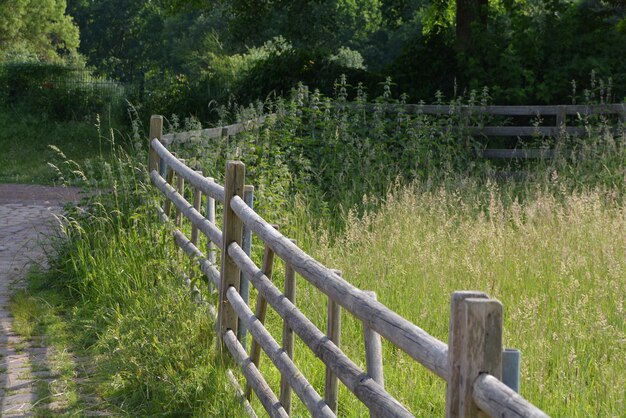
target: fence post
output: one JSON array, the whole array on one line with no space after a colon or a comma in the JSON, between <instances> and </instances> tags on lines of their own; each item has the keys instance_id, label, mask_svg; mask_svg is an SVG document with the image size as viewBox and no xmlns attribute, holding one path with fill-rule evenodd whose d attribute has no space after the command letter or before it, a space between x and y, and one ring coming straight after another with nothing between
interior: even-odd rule
<instances>
[{"instance_id":1,"label":"fence post","mask_svg":"<svg viewBox=\"0 0 626 418\"><path fill-rule=\"evenodd\" d=\"M291 265L285 262L285 287L284 296L288 299L295 305L296 303L296 275L295 271ZM292 393L292 389L285 376L281 374L280 393L280 401L287 414L291 415ZM283 320L283 349L289 358L293 360L294 356L294 333L285 320ZM292 242L296 243L293 239Z\"/></svg>"},{"instance_id":2,"label":"fence post","mask_svg":"<svg viewBox=\"0 0 626 418\"><path fill-rule=\"evenodd\" d=\"M340 346L341 326L341 308L329 295L328 299L327 320L327 337L338 347ZM325 384L324 400L331 410L336 414L338 410L338 379L337 375L333 373L331 369L327 365L326 369ZM342 272L338 270L333 270L334 273L341 277L342 276Z\"/></svg>"},{"instance_id":3,"label":"fence post","mask_svg":"<svg viewBox=\"0 0 626 418\"><path fill-rule=\"evenodd\" d=\"M214 226L216 221L215 216L215 199L207 195L206 198L206 217ZM214 243L207 236L207 257L209 262L213 265L215 265L217 260L216 253L216 247ZM213 290L213 284L212 280L208 280L208 291L210 295ZM214 177L210 177L206 179L210 182L214 182Z\"/></svg>"},{"instance_id":4,"label":"fence post","mask_svg":"<svg viewBox=\"0 0 626 418\"><path fill-rule=\"evenodd\" d=\"M195 210L199 212L201 211L201 207L202 193L200 189L194 186L193 191L193 206ZM196 225L192 223L191 237L191 241L194 246L198 247L198 229ZM193 281L194 274L193 263L190 269L189 276ZM198 174L203 175L202 171L197 171ZM208 281L211 282L210 278Z\"/></svg>"},{"instance_id":5,"label":"fence post","mask_svg":"<svg viewBox=\"0 0 626 418\"><path fill-rule=\"evenodd\" d=\"M565 134L565 130L567 121L567 117L566 110L564 105L558 105L557 108L556 122L557 134L556 136L558 140L559 139Z\"/></svg>"},{"instance_id":6,"label":"fence post","mask_svg":"<svg viewBox=\"0 0 626 418\"><path fill-rule=\"evenodd\" d=\"M446 412L446 418L455 417L464 418L475 417L479 415L479 410L473 399L473 384L481 373L487 373L501 380L502 360L502 306L499 301L487 298L485 294L478 292L456 292L452 295L450 325L450 332L448 345L449 359L449 373L447 385Z\"/></svg>"},{"instance_id":7,"label":"fence post","mask_svg":"<svg viewBox=\"0 0 626 418\"><path fill-rule=\"evenodd\" d=\"M185 190L184 185L184 178L179 174L177 174L177 186L176 188L178 193L184 198L185 198L184 193ZM176 208L175 225L178 229L182 227L182 213L181 211L178 207ZM180 160L183 164L185 161L181 159L182 160Z\"/></svg>"},{"instance_id":8,"label":"fence post","mask_svg":"<svg viewBox=\"0 0 626 418\"><path fill-rule=\"evenodd\" d=\"M369 376L382 387L384 387L384 376L382 356L382 347L381 336L373 330L363 321L363 330L366 360L366 369ZM375 292L371 291L364 291L365 294L375 300L377 300L377 296ZM377 418L379 415L370 410L370 418Z\"/></svg>"},{"instance_id":9,"label":"fence post","mask_svg":"<svg viewBox=\"0 0 626 418\"><path fill-rule=\"evenodd\" d=\"M266 244L265 246L262 264L262 272L271 282L273 273L274 251ZM255 311L255 315L261 324L265 323L267 308L267 302L259 293L257 296ZM251 344L250 357L253 364L258 368L260 359L261 346L253 339ZM249 402L251 399L252 389L250 385L246 385L245 397ZM278 230L278 225L274 225L273 227Z\"/></svg>"},{"instance_id":10,"label":"fence post","mask_svg":"<svg viewBox=\"0 0 626 418\"><path fill-rule=\"evenodd\" d=\"M159 115L152 115L150 120L149 141L149 152L148 171L151 172L154 170L160 171L159 166L160 159L158 155L151 145L152 139L157 138L160 142L162 138L163 124L163 116Z\"/></svg>"},{"instance_id":11,"label":"fence post","mask_svg":"<svg viewBox=\"0 0 626 418\"><path fill-rule=\"evenodd\" d=\"M242 222L231 208L231 199L235 196L242 196L245 176L245 165L240 161L229 161L226 165L224 183L224 203L222 239L223 243L221 260L220 283L218 306L218 351L223 352L229 352L223 344L223 334L230 329L236 335L238 323L238 316L230 304L227 297L227 290L232 286L239 292L240 269L228 254L228 246L235 241L241 247L242 233Z\"/></svg>"},{"instance_id":12,"label":"fence post","mask_svg":"<svg viewBox=\"0 0 626 418\"><path fill-rule=\"evenodd\" d=\"M251 255L252 243L252 232L244 223L243 227L242 246L243 251L249 256ZM249 300L249 279L242 274L240 274L240 294L245 303L248 304ZM244 188L243 200L250 208L254 208L254 186L250 185L245 185ZM245 350L247 350L247 329L240 319L239 321L238 328L238 334L237 332L238 339Z\"/></svg>"},{"instance_id":13,"label":"fence post","mask_svg":"<svg viewBox=\"0 0 626 418\"><path fill-rule=\"evenodd\" d=\"M172 168L168 166L167 168L166 177L166 182L170 185L172 185L174 177L174 172ZM164 208L164 212L166 216L170 217L171 205L171 200L167 198L165 199Z\"/></svg>"},{"instance_id":14,"label":"fence post","mask_svg":"<svg viewBox=\"0 0 626 418\"><path fill-rule=\"evenodd\" d=\"M382 359L382 344L380 335L372 329L364 322L363 327L364 341L366 357L366 362L367 374L380 385L384 388L384 375ZM364 291L365 294L374 300L377 300L377 294L373 291Z\"/></svg>"}]
</instances>

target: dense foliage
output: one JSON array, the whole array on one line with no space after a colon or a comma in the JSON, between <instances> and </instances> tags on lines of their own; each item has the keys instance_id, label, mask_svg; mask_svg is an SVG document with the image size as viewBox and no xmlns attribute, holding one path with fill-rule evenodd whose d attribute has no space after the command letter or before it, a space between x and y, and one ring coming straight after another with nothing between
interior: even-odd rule
<instances>
[{"instance_id":1,"label":"dense foliage","mask_svg":"<svg viewBox=\"0 0 626 418\"><path fill-rule=\"evenodd\" d=\"M0 2L0 62L30 60L52 62L59 62L65 60L77 60L76 51L79 44L79 32L71 17L65 13L66 9L66 0L12 0Z\"/></svg>"},{"instance_id":2,"label":"dense foliage","mask_svg":"<svg viewBox=\"0 0 626 418\"><path fill-rule=\"evenodd\" d=\"M152 113L194 115L205 124L215 120L215 103L247 104L274 94L285 95L299 81L318 87L323 94L331 94L341 74L347 74L353 83L361 82L368 94L379 94L380 86L390 74L409 102L432 101L438 91L451 98L487 86L495 104L548 104L576 102L589 81L591 72L610 83L611 101L621 101L626 95L626 6L619 0L586 0L490 1L479 0L455 1L381 0L355 1L351 0L295 1L220 0L212 3L189 0L122 1L47 0L35 7L33 2L19 0L11 12L0 13L0 43L3 62L33 61L82 67L85 63L96 75L134 86L125 94L144 116Z\"/></svg>"},{"instance_id":3,"label":"dense foliage","mask_svg":"<svg viewBox=\"0 0 626 418\"><path fill-rule=\"evenodd\" d=\"M286 93L299 81L319 86L326 95L332 92L332 83L343 72L372 91L390 74L411 101L432 100L438 90L448 95L489 86L495 103L504 104L570 103L589 79L592 70L602 78L613 80L613 101L621 101L626 94L626 63L622 58L626 50L626 7L619 1L592 0L491 1L480 19L456 13L458 5L453 1L381 0L269 1L237 0L206 3L189 0L141 2L94 2L70 0L67 8L81 29L81 51L94 68L112 77L144 83L149 94L145 98L146 106L166 115L176 105L180 114L195 114L206 122L213 99L223 103L233 99L244 104L265 97L271 92ZM470 27L471 31L460 31L461 25Z\"/></svg>"}]
</instances>

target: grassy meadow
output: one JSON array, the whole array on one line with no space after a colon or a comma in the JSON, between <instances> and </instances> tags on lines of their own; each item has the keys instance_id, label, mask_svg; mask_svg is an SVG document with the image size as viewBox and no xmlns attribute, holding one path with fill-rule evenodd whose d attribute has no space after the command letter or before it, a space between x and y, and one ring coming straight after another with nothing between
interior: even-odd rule
<instances>
[{"instance_id":1,"label":"grassy meadow","mask_svg":"<svg viewBox=\"0 0 626 418\"><path fill-rule=\"evenodd\" d=\"M456 140L448 128L456 116L443 120L375 113L370 119L359 108L351 114L312 94L309 99L320 106L278 100L270 110L283 110L284 117L269 121L260 130L221 142L176 149L177 154L206 175L221 179L225 160L239 158L246 163L247 183L256 185L256 210L328 267L341 269L346 280L360 288L376 291L379 300L441 340L447 341L450 294L456 290L481 290L502 301L504 308L504 345L522 350L521 394L552 416L623 416L626 327L623 319L626 284L626 210L624 191L626 157L624 135L601 134L593 125L588 137L569 141L571 153L554 161L513 166L501 166L475 158L476 142L452 149ZM194 304L179 275L192 264L176 250L166 229L158 222L154 208L162 200L147 180L145 147L127 151L114 144L80 173L88 186L108 190L68 214L64 234L51 270L13 304L26 324L24 333L46 322L51 314L71 331L65 347L91 356L95 371L92 386L107 408L123 416L233 416L242 413L224 376L227 365L215 353L214 325L203 307ZM442 416L446 384L383 340L386 388L418 416ZM326 326L326 297L298 277L297 304L322 331ZM295 362L321 394L325 379L322 365L296 337ZM359 365L364 366L361 325L347 314L343 315L342 347ZM364 407L340 384L340 416L366 415ZM499 170L525 169L529 179L518 182L497 180ZM262 356L261 368L273 388L278 391L280 377L267 358ZM283 323L270 308L267 321L270 332L280 342ZM284 268L279 260L274 273L276 286L283 288ZM295 416L309 415L294 394ZM257 241L252 257L259 262L263 247ZM50 308L36 308L45 299ZM252 405L260 412L263 407L255 400ZM77 171L69 165L59 165L64 170ZM204 294L214 303L216 294Z\"/></svg>"},{"instance_id":2,"label":"grassy meadow","mask_svg":"<svg viewBox=\"0 0 626 418\"><path fill-rule=\"evenodd\" d=\"M95 115L88 120L56 121L44 115L37 115L22 109L5 107L0 110L0 176L0 182L11 183L62 184L57 170L48 163L59 165L71 161L76 162L67 164L75 169L77 164L84 168L87 161L96 159L101 156L110 154L111 146L110 135L106 131L117 125L116 122L109 123L105 117L102 124ZM61 156L54 147L63 151ZM77 176L72 175L68 180Z\"/></svg>"}]
</instances>

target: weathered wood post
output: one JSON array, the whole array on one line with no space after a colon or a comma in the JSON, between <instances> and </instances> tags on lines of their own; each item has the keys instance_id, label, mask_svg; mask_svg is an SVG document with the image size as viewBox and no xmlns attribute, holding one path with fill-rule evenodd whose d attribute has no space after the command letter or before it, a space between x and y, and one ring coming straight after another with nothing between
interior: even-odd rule
<instances>
[{"instance_id":1,"label":"weathered wood post","mask_svg":"<svg viewBox=\"0 0 626 418\"><path fill-rule=\"evenodd\" d=\"M366 366L367 374L382 387L384 387L384 376L382 356L382 345L381 336L373 330L363 321L363 330L366 360ZM365 294L375 300L377 300L377 296L375 292L371 291L364 291ZM375 418L379 417L379 415L370 410L370 417Z\"/></svg>"},{"instance_id":2,"label":"weathered wood post","mask_svg":"<svg viewBox=\"0 0 626 418\"><path fill-rule=\"evenodd\" d=\"M185 185L184 178L179 174L178 173L176 177L177 183L176 188L178 193L184 198ZM181 211L178 207L176 208L175 225L178 229L182 227L182 213ZM182 160L180 160L183 164L185 161L181 159Z\"/></svg>"},{"instance_id":3,"label":"weathered wood post","mask_svg":"<svg viewBox=\"0 0 626 418\"><path fill-rule=\"evenodd\" d=\"M242 248L247 255L250 256L252 248L252 232L244 223L243 227ZM240 281L240 293L245 303L249 304L249 282L248 278L241 274ZM244 185L244 191L243 200L250 208L254 208L254 186L250 185ZM241 320L239 321L237 337L243 347L247 350L247 329Z\"/></svg>"},{"instance_id":4,"label":"weathered wood post","mask_svg":"<svg viewBox=\"0 0 626 418\"><path fill-rule=\"evenodd\" d=\"M487 373L501 380L502 360L502 305L498 300L488 299L483 292L455 292L452 297L448 348L449 358L449 372L446 397L446 417L453 417L466 418L479 416L480 412L473 398L473 385L480 374Z\"/></svg>"},{"instance_id":5,"label":"weathered wood post","mask_svg":"<svg viewBox=\"0 0 626 418\"><path fill-rule=\"evenodd\" d=\"M168 166L167 168L166 177L166 182L170 185L174 184L173 183L174 176L174 172L172 168ZM171 205L171 200L166 198L165 201L164 208L164 212L166 216L170 217Z\"/></svg>"},{"instance_id":6,"label":"weathered wood post","mask_svg":"<svg viewBox=\"0 0 626 418\"><path fill-rule=\"evenodd\" d=\"M194 186L193 191L193 206L196 211L200 212L201 210L202 193L200 189ZM191 238L191 242L197 249L198 245L198 229L196 224L192 223ZM193 263L190 269L189 276L193 281L194 274ZM197 171L198 174L203 175L202 171ZM208 280L209 282L212 280Z\"/></svg>"},{"instance_id":7,"label":"weathered wood post","mask_svg":"<svg viewBox=\"0 0 626 418\"><path fill-rule=\"evenodd\" d=\"M163 124L163 116L159 115L152 115L150 120L149 141L149 152L148 171L151 172L155 170L159 171L159 165L160 159L156 151L152 148L151 143L154 138L157 138L160 142L162 138Z\"/></svg>"},{"instance_id":8,"label":"weathered wood post","mask_svg":"<svg viewBox=\"0 0 626 418\"><path fill-rule=\"evenodd\" d=\"M226 165L224 190L223 235L222 239L223 243L221 260L220 283L218 306L218 316L217 320L218 328L218 351L223 352L229 352L224 345L223 338L225 332L230 329L236 335L238 323L238 317L227 298L227 290L232 286L239 292L240 269L228 254L228 246L234 242L241 246L242 236L242 222L231 208L231 199L235 196L242 196L245 177L245 165L240 161L229 161Z\"/></svg>"},{"instance_id":9,"label":"weathered wood post","mask_svg":"<svg viewBox=\"0 0 626 418\"><path fill-rule=\"evenodd\" d=\"M207 195L206 198L206 217L211 223L215 225L216 221L215 203L215 199ZM215 265L217 260L216 253L216 246L207 236L207 249L206 247L208 261L213 265ZM210 295L213 290L213 284L212 280L209 280L208 285L208 291ZM206 179L210 182L214 182L214 177L210 177Z\"/></svg>"},{"instance_id":10,"label":"weathered wood post","mask_svg":"<svg viewBox=\"0 0 626 418\"><path fill-rule=\"evenodd\" d=\"M295 305L296 303L296 272L290 264L286 263L285 266L285 285L284 296L288 299ZM281 373L280 394L280 401L287 413L291 416L292 394L292 389L288 382L287 378ZM285 320L283 320L283 349L290 359L294 359L294 333Z\"/></svg>"},{"instance_id":11,"label":"weathered wood post","mask_svg":"<svg viewBox=\"0 0 626 418\"><path fill-rule=\"evenodd\" d=\"M264 275L270 280L272 280L273 271L274 253L272 249L266 243L264 251L264 254L262 262L262 270ZM267 308L267 301L258 293L257 295L255 311L255 315L261 324L265 323ZM251 345L250 356L252 362L257 368L259 367L261 347L253 338ZM252 389L250 385L246 385L245 396L247 400L251 400ZM278 225L274 225L274 229L278 229Z\"/></svg>"},{"instance_id":12,"label":"weathered wood post","mask_svg":"<svg viewBox=\"0 0 626 418\"><path fill-rule=\"evenodd\" d=\"M563 105L557 105L556 126L557 132L556 137L559 141L566 133L566 128L567 120L566 107Z\"/></svg>"},{"instance_id":13,"label":"weathered wood post","mask_svg":"<svg viewBox=\"0 0 626 418\"><path fill-rule=\"evenodd\" d=\"M341 326L341 308L329 295L328 299L327 318L327 337L338 347L340 346ZM325 383L324 400L331 410L336 414L338 410L338 379L337 375L333 373L329 366L326 367ZM341 277L343 273L339 270L333 270L334 273Z\"/></svg>"}]
</instances>

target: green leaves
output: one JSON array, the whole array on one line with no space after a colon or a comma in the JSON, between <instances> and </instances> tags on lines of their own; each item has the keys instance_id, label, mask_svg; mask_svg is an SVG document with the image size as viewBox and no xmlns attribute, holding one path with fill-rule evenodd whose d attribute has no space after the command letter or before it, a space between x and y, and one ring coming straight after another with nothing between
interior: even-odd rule
<instances>
[{"instance_id":1,"label":"green leaves","mask_svg":"<svg viewBox=\"0 0 626 418\"><path fill-rule=\"evenodd\" d=\"M66 0L13 0L0 2L0 61L16 61L31 60L49 62L59 62L75 54L79 44L79 32L71 17L65 14L66 8Z\"/></svg>"}]
</instances>

